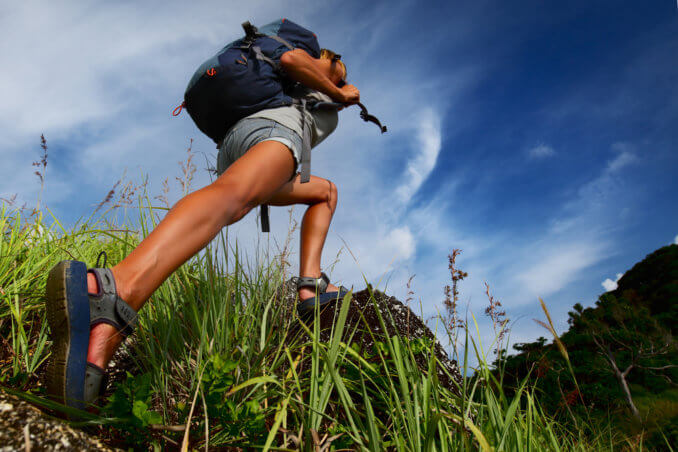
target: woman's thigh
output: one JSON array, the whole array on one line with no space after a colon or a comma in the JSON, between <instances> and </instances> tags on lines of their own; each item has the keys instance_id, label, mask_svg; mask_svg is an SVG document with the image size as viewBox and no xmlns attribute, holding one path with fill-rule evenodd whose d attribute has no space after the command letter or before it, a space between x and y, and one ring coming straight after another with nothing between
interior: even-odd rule
<instances>
[{"instance_id":1,"label":"woman's thigh","mask_svg":"<svg viewBox=\"0 0 678 452\"><path fill-rule=\"evenodd\" d=\"M217 179L214 184L226 186L229 192L234 193L244 205L251 208L266 201L289 181L295 167L295 161L288 147L277 141L262 141L252 147L225 170Z\"/></svg>"}]
</instances>

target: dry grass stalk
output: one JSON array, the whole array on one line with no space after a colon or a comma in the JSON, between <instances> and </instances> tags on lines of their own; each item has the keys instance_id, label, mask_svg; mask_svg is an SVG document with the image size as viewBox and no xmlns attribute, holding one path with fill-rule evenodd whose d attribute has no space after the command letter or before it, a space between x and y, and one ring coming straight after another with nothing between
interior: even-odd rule
<instances>
[{"instance_id":1,"label":"dry grass stalk","mask_svg":"<svg viewBox=\"0 0 678 452\"><path fill-rule=\"evenodd\" d=\"M118 186L121 183L122 179L119 179L109 191L107 195L97 206L94 212L95 213L100 210L101 207L108 203L112 200L115 193L115 190Z\"/></svg>"},{"instance_id":2,"label":"dry grass stalk","mask_svg":"<svg viewBox=\"0 0 678 452\"><path fill-rule=\"evenodd\" d=\"M410 335L410 318L411 310L410 305L413 298L414 292L411 288L411 284L413 279L416 275L417 274L413 274L408 280L406 286L408 290L406 300L406 304L408 308L407 315L407 332L408 338Z\"/></svg>"},{"instance_id":3,"label":"dry grass stalk","mask_svg":"<svg viewBox=\"0 0 678 452\"><path fill-rule=\"evenodd\" d=\"M458 306L459 296L458 287L458 283L468 276L468 273L461 270L456 267L456 258L461 253L461 249L453 249L452 253L448 255L448 265L452 282L452 285L446 285L444 288L445 297L443 303L446 310L446 314L443 319L451 332L459 328L464 327L464 321L459 317Z\"/></svg>"},{"instance_id":4,"label":"dry grass stalk","mask_svg":"<svg viewBox=\"0 0 678 452\"><path fill-rule=\"evenodd\" d=\"M131 181L127 182L123 187L116 202L113 206L113 208L132 205L134 198L136 194L139 190L145 191L148 183L148 177L147 175L142 184L136 184ZM124 180L125 174L120 180Z\"/></svg>"},{"instance_id":5,"label":"dry grass stalk","mask_svg":"<svg viewBox=\"0 0 678 452\"><path fill-rule=\"evenodd\" d=\"M485 293L488 299L489 304L485 310L485 314L491 319L496 337L499 345L507 332L508 319L506 317L506 311L499 309L503 306L500 301L491 295L489 284L484 282L486 288Z\"/></svg>"},{"instance_id":6,"label":"dry grass stalk","mask_svg":"<svg viewBox=\"0 0 678 452\"><path fill-rule=\"evenodd\" d=\"M171 207L169 203L168 194L170 189L169 186L168 178L164 178L166 179L162 182L162 194L160 195L155 196L154 199L157 199L164 203L165 205L168 209Z\"/></svg>"},{"instance_id":7,"label":"dry grass stalk","mask_svg":"<svg viewBox=\"0 0 678 452\"><path fill-rule=\"evenodd\" d=\"M37 204L34 213L40 210L40 203L42 195L44 189L44 185L46 174L46 168L48 161L48 156L47 152L48 148L44 134L41 134L41 144L40 146L43 151L43 153L39 161L32 162L32 166L41 168L33 174L38 176L40 180L41 186L38 196Z\"/></svg>"},{"instance_id":8,"label":"dry grass stalk","mask_svg":"<svg viewBox=\"0 0 678 452\"><path fill-rule=\"evenodd\" d=\"M194 155L192 152L193 139L191 137L187 151L187 158L185 162L182 161L178 162L182 170L182 177L176 177L176 179L179 183L182 189L182 192L185 197L189 193L190 187L196 168L192 162Z\"/></svg>"},{"instance_id":9,"label":"dry grass stalk","mask_svg":"<svg viewBox=\"0 0 678 452\"><path fill-rule=\"evenodd\" d=\"M287 273L288 269L291 265L288 259L291 253L290 246L294 232L298 229L298 222L293 218L294 206L293 206L288 210L289 218L289 223L288 232L282 249L278 258L280 263L280 267L283 275L283 279L287 279Z\"/></svg>"},{"instance_id":10,"label":"dry grass stalk","mask_svg":"<svg viewBox=\"0 0 678 452\"><path fill-rule=\"evenodd\" d=\"M6 198L0 197L0 200L7 202L10 205L14 205L15 201L16 201L17 195L15 192L10 198Z\"/></svg>"}]
</instances>

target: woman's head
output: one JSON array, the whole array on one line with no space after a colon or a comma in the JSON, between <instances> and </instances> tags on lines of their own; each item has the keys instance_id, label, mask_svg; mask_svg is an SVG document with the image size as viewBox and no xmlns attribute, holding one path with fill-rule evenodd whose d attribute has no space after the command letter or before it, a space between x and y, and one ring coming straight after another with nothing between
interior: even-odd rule
<instances>
[{"instance_id":1,"label":"woman's head","mask_svg":"<svg viewBox=\"0 0 678 452\"><path fill-rule=\"evenodd\" d=\"M321 49L320 56L320 60L329 60L330 64L329 70L332 78L336 78L335 83L340 84L339 81L344 83L347 76L347 71L346 66L342 60L341 62L341 55L337 54L331 50L327 49Z\"/></svg>"}]
</instances>

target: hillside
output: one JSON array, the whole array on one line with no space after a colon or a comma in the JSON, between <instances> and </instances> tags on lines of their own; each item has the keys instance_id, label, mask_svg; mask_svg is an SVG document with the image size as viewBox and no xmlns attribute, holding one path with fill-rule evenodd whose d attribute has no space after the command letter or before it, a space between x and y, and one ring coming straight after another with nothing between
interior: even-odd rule
<instances>
[{"instance_id":1,"label":"hillside","mask_svg":"<svg viewBox=\"0 0 678 452\"><path fill-rule=\"evenodd\" d=\"M570 373L567 361L556 345L548 343L543 337L534 342L513 345L518 354L504 358L496 363L505 368L505 381L514 386L527 377L541 393L541 401L550 412L566 419L574 412L607 414L613 413L613 420L620 425L632 424L641 429L651 430L674 423L678 410L676 387L678 380L678 348L674 335L678 326L678 245L670 245L657 250L635 265L622 276L616 290L601 294L593 307L585 308L577 302L569 314L569 328L559 339L566 349L572 369Z\"/></svg>"}]
</instances>

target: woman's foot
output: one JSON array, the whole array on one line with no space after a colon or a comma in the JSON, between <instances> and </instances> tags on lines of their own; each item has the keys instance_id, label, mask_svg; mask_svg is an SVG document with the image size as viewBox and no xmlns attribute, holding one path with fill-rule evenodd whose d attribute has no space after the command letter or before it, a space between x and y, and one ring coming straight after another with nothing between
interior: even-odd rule
<instances>
[{"instance_id":1,"label":"woman's foot","mask_svg":"<svg viewBox=\"0 0 678 452\"><path fill-rule=\"evenodd\" d=\"M313 312L317 307L321 308L342 298L350 291L343 287L337 287L329 282L329 278L323 272L319 277L298 277L297 284L299 296L299 301L297 305L297 311L300 316L305 316Z\"/></svg>"},{"instance_id":2,"label":"woman's foot","mask_svg":"<svg viewBox=\"0 0 678 452\"><path fill-rule=\"evenodd\" d=\"M315 297L316 291L308 287L303 287L298 290L299 300L304 300ZM327 292L338 292L339 288L330 283L327 287Z\"/></svg>"},{"instance_id":3,"label":"woman's foot","mask_svg":"<svg viewBox=\"0 0 678 452\"><path fill-rule=\"evenodd\" d=\"M90 331L89 340L89 345L87 357L87 361L101 368L106 369L107 365L122 341L123 337L114 326L106 323L100 323L93 326ZM92 272L87 272L87 290L89 295L95 295L99 293L99 288L96 278Z\"/></svg>"}]
</instances>

